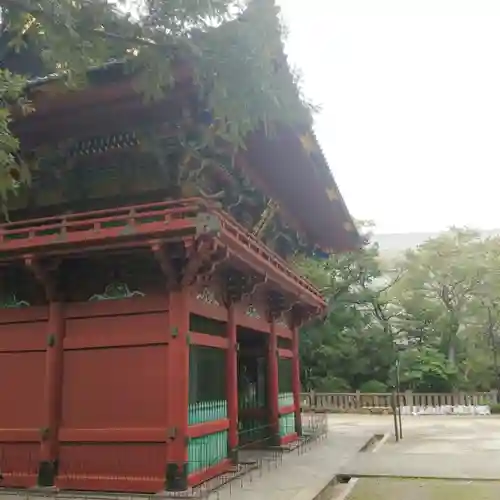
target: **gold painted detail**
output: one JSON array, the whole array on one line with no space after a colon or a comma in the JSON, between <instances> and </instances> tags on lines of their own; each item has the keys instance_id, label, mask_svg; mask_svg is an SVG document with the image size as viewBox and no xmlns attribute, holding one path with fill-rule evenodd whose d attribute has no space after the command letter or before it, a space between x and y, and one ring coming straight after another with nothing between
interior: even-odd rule
<instances>
[{"instance_id":1,"label":"gold painted detail","mask_svg":"<svg viewBox=\"0 0 500 500\"><path fill-rule=\"evenodd\" d=\"M261 317L256 308L251 304L250 304L247 309L245 314L247 315L245 316L251 317L256 319L260 319Z\"/></svg>"},{"instance_id":2,"label":"gold painted detail","mask_svg":"<svg viewBox=\"0 0 500 500\"><path fill-rule=\"evenodd\" d=\"M134 297L143 297L146 295L142 292L137 290L133 291L130 290L127 284L120 282L109 283L105 288L104 293L100 294L95 294L89 298L89 301L116 300Z\"/></svg>"},{"instance_id":3,"label":"gold painted detail","mask_svg":"<svg viewBox=\"0 0 500 500\"><path fill-rule=\"evenodd\" d=\"M13 294L8 295L4 300L0 302L0 307L3 308L12 308L29 307L30 303L26 301L18 299L15 293L11 293Z\"/></svg>"},{"instance_id":4,"label":"gold painted detail","mask_svg":"<svg viewBox=\"0 0 500 500\"><path fill-rule=\"evenodd\" d=\"M307 133L300 136L300 139L302 146L307 153L310 154L314 153L318 148L315 140L311 133Z\"/></svg>"},{"instance_id":5,"label":"gold painted detail","mask_svg":"<svg viewBox=\"0 0 500 500\"><path fill-rule=\"evenodd\" d=\"M288 325L285 319L281 316L278 320L277 318L276 324L281 325L287 327Z\"/></svg>"},{"instance_id":6,"label":"gold painted detail","mask_svg":"<svg viewBox=\"0 0 500 500\"><path fill-rule=\"evenodd\" d=\"M337 189L335 187L331 187L326 190L327 195L330 201L334 201L339 200L339 197Z\"/></svg>"},{"instance_id":7,"label":"gold painted detail","mask_svg":"<svg viewBox=\"0 0 500 500\"><path fill-rule=\"evenodd\" d=\"M204 287L202 291L197 294L196 299L211 305L220 306L220 302L216 299L215 295L208 287Z\"/></svg>"},{"instance_id":8,"label":"gold painted detail","mask_svg":"<svg viewBox=\"0 0 500 500\"><path fill-rule=\"evenodd\" d=\"M253 235L259 238L268 226L279 209L279 205L274 200L269 200L269 201L259 220L252 230Z\"/></svg>"}]
</instances>

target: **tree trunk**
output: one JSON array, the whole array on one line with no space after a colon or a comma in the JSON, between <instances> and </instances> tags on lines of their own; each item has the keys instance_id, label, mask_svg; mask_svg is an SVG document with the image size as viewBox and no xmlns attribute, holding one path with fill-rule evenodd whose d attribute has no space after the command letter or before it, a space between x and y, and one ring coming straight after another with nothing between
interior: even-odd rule
<instances>
[{"instance_id":1,"label":"tree trunk","mask_svg":"<svg viewBox=\"0 0 500 500\"><path fill-rule=\"evenodd\" d=\"M453 318L453 326L450 330L448 339L447 352L447 357L449 362L454 366L456 365L456 353L459 334L462 327L456 320L457 319Z\"/></svg>"},{"instance_id":2,"label":"tree trunk","mask_svg":"<svg viewBox=\"0 0 500 500\"><path fill-rule=\"evenodd\" d=\"M493 315L492 314L491 307L487 307L488 319L488 336L491 344L493 360L494 370L496 381L496 388L500 390L500 372L498 360L498 347L495 336L494 327Z\"/></svg>"},{"instance_id":3,"label":"tree trunk","mask_svg":"<svg viewBox=\"0 0 500 500\"><path fill-rule=\"evenodd\" d=\"M456 355L455 338L453 337L450 341L448 348L448 353L447 357L449 362L453 365L457 364L456 363Z\"/></svg>"}]
</instances>

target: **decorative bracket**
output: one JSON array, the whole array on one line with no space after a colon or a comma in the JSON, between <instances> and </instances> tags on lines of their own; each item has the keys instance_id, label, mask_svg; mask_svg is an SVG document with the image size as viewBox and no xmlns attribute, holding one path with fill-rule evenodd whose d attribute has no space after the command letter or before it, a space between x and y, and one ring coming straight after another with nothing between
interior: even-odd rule
<instances>
[{"instance_id":1,"label":"decorative bracket","mask_svg":"<svg viewBox=\"0 0 500 500\"><path fill-rule=\"evenodd\" d=\"M49 264L46 262L42 264L39 259L32 255L26 255L24 259L25 266L31 271L36 279L41 283L44 288L47 300L51 302L57 300L58 291L57 286L57 280L54 276L54 273L57 269L61 261L53 261Z\"/></svg>"},{"instance_id":2,"label":"decorative bracket","mask_svg":"<svg viewBox=\"0 0 500 500\"><path fill-rule=\"evenodd\" d=\"M287 304L286 297L281 293L273 290L268 293L268 297L267 304L268 302L267 314L267 318L269 322L274 321L281 317L284 312L290 310L291 306Z\"/></svg>"},{"instance_id":3,"label":"decorative bracket","mask_svg":"<svg viewBox=\"0 0 500 500\"><path fill-rule=\"evenodd\" d=\"M151 242L151 249L155 258L156 258L164 275L171 284L176 278L176 271L173 265L172 257L167 253L166 249L166 245L160 242Z\"/></svg>"},{"instance_id":4,"label":"decorative bracket","mask_svg":"<svg viewBox=\"0 0 500 500\"><path fill-rule=\"evenodd\" d=\"M215 250L214 240L200 239L192 243L187 249L186 262L182 271L181 284L183 286L187 286L194 283L197 279L197 277L204 263L210 260L211 255Z\"/></svg>"},{"instance_id":5,"label":"decorative bracket","mask_svg":"<svg viewBox=\"0 0 500 500\"><path fill-rule=\"evenodd\" d=\"M167 286L170 290L176 287L186 287L205 277L210 275L214 272L216 267L228 257L228 252L216 242L214 238L203 236L195 240L191 239L183 242L168 245L157 242L152 242L151 245L152 252L159 263L164 275L167 279Z\"/></svg>"},{"instance_id":6,"label":"decorative bracket","mask_svg":"<svg viewBox=\"0 0 500 500\"><path fill-rule=\"evenodd\" d=\"M223 300L226 307L228 307L232 304L239 302L244 298L251 296L256 292L257 288L267 282L267 276L255 274L245 274L238 270L231 268L226 268L221 275L221 279L224 292L223 293Z\"/></svg>"},{"instance_id":7,"label":"decorative bracket","mask_svg":"<svg viewBox=\"0 0 500 500\"><path fill-rule=\"evenodd\" d=\"M221 223L219 218L215 215L208 213L199 213L196 218L196 237L207 236L211 237L219 235L221 228Z\"/></svg>"},{"instance_id":8,"label":"decorative bracket","mask_svg":"<svg viewBox=\"0 0 500 500\"><path fill-rule=\"evenodd\" d=\"M327 309L306 307L298 303L294 303L291 309L291 313L292 325L295 327L301 327L310 321L315 318L324 318Z\"/></svg>"}]
</instances>

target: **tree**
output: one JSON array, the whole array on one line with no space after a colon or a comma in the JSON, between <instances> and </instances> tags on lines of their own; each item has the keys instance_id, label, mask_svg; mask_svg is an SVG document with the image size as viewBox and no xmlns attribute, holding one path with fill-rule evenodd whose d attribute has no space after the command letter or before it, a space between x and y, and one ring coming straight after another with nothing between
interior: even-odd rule
<instances>
[{"instance_id":1,"label":"tree","mask_svg":"<svg viewBox=\"0 0 500 500\"><path fill-rule=\"evenodd\" d=\"M386 335L383 328L373 315L373 304L378 300L380 285L376 282L382 278L378 260L378 248L367 241L363 249L354 252L332 256L326 261L304 258L298 259L296 263L300 270L320 288L328 302L328 312L325 321L317 321L301 331L301 345L302 379L305 388L313 388L333 391L340 386L343 390L357 388L366 382L377 381L387 384L390 367L393 361L392 348L392 339Z\"/></svg>"},{"instance_id":2,"label":"tree","mask_svg":"<svg viewBox=\"0 0 500 500\"><path fill-rule=\"evenodd\" d=\"M469 305L471 298L488 271L478 257L483 250L483 243L476 231L452 229L436 238L428 241L415 250L409 251L402 264L404 271L401 278L392 291L400 305L411 317L416 327L420 341L433 342L437 340L452 365L456 365L461 333L468 323ZM412 335L412 330L407 334Z\"/></svg>"},{"instance_id":3,"label":"tree","mask_svg":"<svg viewBox=\"0 0 500 500\"><path fill-rule=\"evenodd\" d=\"M421 363L430 357L436 361L435 352L443 353L452 370L454 383L463 389L490 389L498 369L498 330L500 319L496 304L500 295L500 281L498 272L500 261L500 238L481 238L477 231L453 229L425 243L420 247L408 253L400 264L403 271L401 280L390 290L392 303L399 308L406 336L415 342L415 349L421 350ZM448 368L440 372L452 374Z\"/></svg>"},{"instance_id":4,"label":"tree","mask_svg":"<svg viewBox=\"0 0 500 500\"><path fill-rule=\"evenodd\" d=\"M499 386L500 304L500 238L482 238L476 231L453 229L408 252L399 262L384 269L376 247L367 243L362 250L323 261L303 259L301 265L303 272L321 288L330 304L326 322L311 325L301 333L301 350L305 386L333 390L342 390L393 385L395 352L392 341L402 338L408 340L408 346L400 354L402 387L419 391L486 390Z\"/></svg>"},{"instance_id":5,"label":"tree","mask_svg":"<svg viewBox=\"0 0 500 500\"><path fill-rule=\"evenodd\" d=\"M478 261L483 266L484 271L468 306L470 319L469 323L469 335L470 341L468 357L470 367L474 352L479 359L472 373L477 373L481 368L488 367L488 362L492 362L492 370L486 372L483 376L483 380L489 376L495 380L494 385L490 379L489 386L495 385L500 390L500 359L499 355L500 329L500 237L491 237L483 240L483 251L481 257Z\"/></svg>"},{"instance_id":6,"label":"tree","mask_svg":"<svg viewBox=\"0 0 500 500\"><path fill-rule=\"evenodd\" d=\"M203 137L206 143L221 139L235 151L243 147L245 137L256 128L264 126L268 130L280 123L294 124L303 131L311 126L311 108L300 95L296 77L289 68L282 46L283 28L279 21L279 11L272 0L148 0L117 3L107 0L5 0L1 2L0 49L0 199L2 203L19 182L29 182L29 169L18 141L11 133L9 127L13 114L28 108L22 100L26 81L25 73L30 73L33 65L20 70L24 66L17 60L29 54L38 62L35 66L46 74L57 73L65 75L68 85L84 85L86 71L111 59L120 59L136 73L135 83L148 99L161 97L174 85L180 70L187 69L197 88L205 126ZM133 15L125 14L121 7L131 11Z\"/></svg>"}]
</instances>

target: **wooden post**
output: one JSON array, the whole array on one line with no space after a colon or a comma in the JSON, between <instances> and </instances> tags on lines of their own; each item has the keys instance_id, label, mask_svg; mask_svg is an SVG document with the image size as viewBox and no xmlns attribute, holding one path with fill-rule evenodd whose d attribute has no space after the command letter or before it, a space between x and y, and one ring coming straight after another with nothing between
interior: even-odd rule
<instances>
[{"instance_id":1,"label":"wooden post","mask_svg":"<svg viewBox=\"0 0 500 500\"><path fill-rule=\"evenodd\" d=\"M238 392L237 369L237 329L235 315L235 309L234 304L230 304L228 308L227 333L228 341L228 348L226 354L226 391L228 414L229 424L228 441L229 455L233 461L237 462L238 432Z\"/></svg>"},{"instance_id":2,"label":"wooden post","mask_svg":"<svg viewBox=\"0 0 500 500\"><path fill-rule=\"evenodd\" d=\"M458 397L458 405L467 405L468 403L466 400L466 394L463 392L459 392Z\"/></svg>"},{"instance_id":3,"label":"wooden post","mask_svg":"<svg viewBox=\"0 0 500 500\"><path fill-rule=\"evenodd\" d=\"M167 402L168 424L167 461L165 483L166 491L185 491L188 486L187 478L188 472L188 416L189 394L189 287L183 287L172 290L169 295L169 340L167 360Z\"/></svg>"},{"instance_id":4,"label":"wooden post","mask_svg":"<svg viewBox=\"0 0 500 500\"><path fill-rule=\"evenodd\" d=\"M63 373L63 345L65 326L63 310L63 303L58 301L51 301L49 305L49 311L45 368L44 393L44 426L41 430L41 456L38 473L38 485L45 487L53 487L58 467L58 431L60 420Z\"/></svg>"},{"instance_id":5,"label":"wooden post","mask_svg":"<svg viewBox=\"0 0 500 500\"><path fill-rule=\"evenodd\" d=\"M31 254L24 257L24 264L43 287L45 292L45 296L49 304L46 345L44 387L43 426L40 430L41 447L37 481L39 486L48 487L54 486L58 470L58 463L59 447L58 432L60 423L62 400L63 368L63 345L65 328L64 305L61 297L56 273L59 265L59 261L52 261L50 265L42 265L40 261Z\"/></svg>"},{"instance_id":6,"label":"wooden post","mask_svg":"<svg viewBox=\"0 0 500 500\"><path fill-rule=\"evenodd\" d=\"M268 372L268 393L269 415L269 422L271 430L272 444L279 444L279 404L278 400L279 394L278 367L278 352L277 337L274 318L272 318L270 322L270 332L268 340L267 366Z\"/></svg>"},{"instance_id":7,"label":"wooden post","mask_svg":"<svg viewBox=\"0 0 500 500\"><path fill-rule=\"evenodd\" d=\"M490 404L497 404L498 402L498 390L496 389L494 389L490 391Z\"/></svg>"},{"instance_id":8,"label":"wooden post","mask_svg":"<svg viewBox=\"0 0 500 500\"><path fill-rule=\"evenodd\" d=\"M316 411L317 404L316 397L316 392L315 390L311 390L310 393L311 409L314 411Z\"/></svg>"},{"instance_id":9,"label":"wooden post","mask_svg":"<svg viewBox=\"0 0 500 500\"><path fill-rule=\"evenodd\" d=\"M356 394L355 399L356 410L360 410L362 407L361 394L360 390L356 390Z\"/></svg>"},{"instance_id":10,"label":"wooden post","mask_svg":"<svg viewBox=\"0 0 500 500\"><path fill-rule=\"evenodd\" d=\"M293 353L292 364L292 385L295 416L295 431L299 437L302 435L301 407L300 394L300 370L299 347L299 330L297 326L294 326L292 332L293 333L292 340L292 349Z\"/></svg>"},{"instance_id":11,"label":"wooden post","mask_svg":"<svg viewBox=\"0 0 500 500\"><path fill-rule=\"evenodd\" d=\"M412 411L414 404L413 396L413 392L410 390L406 390L405 393L406 406L410 407L410 411Z\"/></svg>"}]
</instances>

